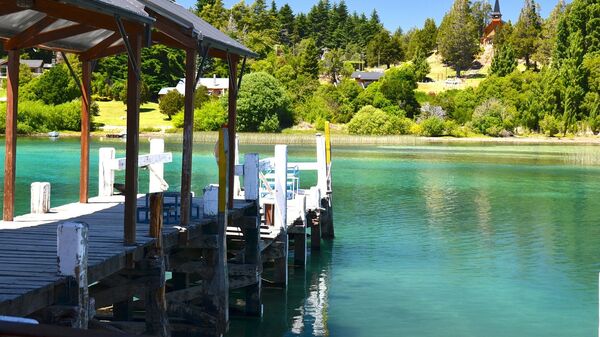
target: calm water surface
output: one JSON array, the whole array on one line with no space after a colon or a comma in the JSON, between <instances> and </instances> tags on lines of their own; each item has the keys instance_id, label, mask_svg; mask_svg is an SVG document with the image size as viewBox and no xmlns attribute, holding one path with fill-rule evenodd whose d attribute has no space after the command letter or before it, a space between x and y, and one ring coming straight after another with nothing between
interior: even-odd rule
<instances>
[{"instance_id":1,"label":"calm water surface","mask_svg":"<svg viewBox=\"0 0 600 337\"><path fill-rule=\"evenodd\" d=\"M551 146L437 145L433 146L371 147L335 147L333 168L335 221L337 238L332 244L324 245L321 254L310 257L308 271L291 270L289 290L264 290L265 313L263 320L234 318L229 336L448 336L593 336L597 334L598 300L598 272L600 268L600 146ZM79 142L71 140L45 140L19 139L17 212L26 213L29 206L29 184L33 181L51 181L53 205L77 201ZM213 144L197 144L194 160L193 189L199 194L203 186L216 180L216 164L211 155ZM167 150L175 152L175 162L167 166L166 179L174 190L179 187L180 163L179 144L167 144ZM96 141L92 147L91 167L92 195L97 192L97 149L102 146L116 146L122 155L125 143ZM314 158L314 147L290 147L291 160L309 160ZM241 151L272 155L272 146L242 146ZM141 193L147 188L148 172L140 173ZM314 176L302 176L303 184L314 185ZM148 151L148 142L142 141L142 151Z\"/></svg>"}]
</instances>

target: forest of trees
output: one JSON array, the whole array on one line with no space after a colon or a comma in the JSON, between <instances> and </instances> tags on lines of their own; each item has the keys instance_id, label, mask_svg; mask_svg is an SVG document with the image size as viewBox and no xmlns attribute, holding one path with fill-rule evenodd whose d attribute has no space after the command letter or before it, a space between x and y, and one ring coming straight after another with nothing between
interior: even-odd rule
<instances>
[{"instance_id":1,"label":"forest of trees","mask_svg":"<svg viewBox=\"0 0 600 337\"><path fill-rule=\"evenodd\" d=\"M345 2L318 1L308 13L294 13L289 5L279 6L259 0L247 5L244 1L226 9L222 0L199 0L192 10L206 21L238 40L260 55L256 60L250 60L239 96L239 131L276 132L300 123L308 123L320 130L326 121L347 125L347 132L361 134L413 134L431 136L484 134L495 136L541 132L550 135L600 131L600 0L576 0L567 5L561 0L547 18L541 18L539 5L533 0L525 0L517 23L505 22L494 38L494 56L488 76L475 88L428 93L417 90L418 82L429 80L430 65L426 59L435 53L460 76L472 67L483 50L480 40L490 18L491 7L487 1L456 0L439 25L432 19L426 19L422 27L403 32L400 28L392 32L383 27L376 10L368 15L349 11ZM157 45L143 50L142 63L144 100L156 100L158 91L164 87L174 86L184 75L184 52ZM104 58L98 64L93 75L93 93L96 100L121 99L126 96L126 55ZM61 65L40 77L22 79L26 100L56 105L67 103L78 96L75 89L51 97L44 92L52 87L44 82L67 81L59 88L73 88L67 69ZM195 130L215 130L224 121L227 99L209 99L198 92ZM365 89L349 77L354 70L369 68L386 69L384 77ZM165 111L176 127L181 125L179 97L169 97L169 103L163 103ZM203 70L205 74L227 77L226 63L212 59ZM28 130L37 128L28 120ZM37 51L30 51L30 57L36 57ZM76 58L71 61L77 71Z\"/></svg>"}]
</instances>

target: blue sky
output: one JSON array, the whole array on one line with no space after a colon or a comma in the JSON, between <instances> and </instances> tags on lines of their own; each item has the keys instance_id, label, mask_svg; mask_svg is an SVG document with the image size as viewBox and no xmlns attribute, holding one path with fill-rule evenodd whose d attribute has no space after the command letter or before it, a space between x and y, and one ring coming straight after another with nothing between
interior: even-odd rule
<instances>
[{"instance_id":1,"label":"blue sky","mask_svg":"<svg viewBox=\"0 0 600 337\"><path fill-rule=\"evenodd\" d=\"M450 7L454 0L371 0L367 1L361 0L346 0L349 10L370 14L373 9L377 9L381 19L387 29L393 31L400 26L405 31L416 26L421 26L427 17L433 17L439 25L445 13ZM524 0L500 0L501 7L505 20L510 20L516 22ZM278 7L286 3L290 4L295 12L307 12L318 0L276 0ZM546 17L559 0L539 0L537 1L541 6L543 17ZM177 2L187 7L195 6L196 0L177 0ZM225 5L229 8L240 0L224 0ZM246 3L252 3L254 0L247 0ZM270 6L270 0L266 1ZM488 0L493 4L493 0Z\"/></svg>"}]
</instances>

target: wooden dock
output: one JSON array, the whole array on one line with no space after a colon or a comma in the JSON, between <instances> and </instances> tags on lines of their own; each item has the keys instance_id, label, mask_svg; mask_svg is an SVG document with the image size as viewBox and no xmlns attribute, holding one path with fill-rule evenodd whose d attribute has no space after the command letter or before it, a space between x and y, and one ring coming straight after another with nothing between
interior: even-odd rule
<instances>
[{"instance_id":1,"label":"wooden dock","mask_svg":"<svg viewBox=\"0 0 600 337\"><path fill-rule=\"evenodd\" d=\"M288 283L289 252L293 252L293 267L305 268L310 246L314 253L320 249L321 238L332 238L326 233L332 233L330 165L327 161L325 136L317 135L317 160L312 163L288 162L286 145L277 145L273 158L259 159L257 154L245 154L244 163L235 165L235 176L243 178L244 184L235 191L233 206L223 212L221 201L225 199L224 192L212 184L202 197L193 197L188 208L191 212L186 226L181 225L178 217L180 193L163 193L139 194L137 199L138 221L135 227L134 244L126 244L123 224L126 204L124 195L114 195L114 171L126 166L124 158L114 158L114 149L100 149L100 196L89 199L88 203L73 203L49 209L50 186L46 183L32 183L32 214L15 217L13 221L0 221L0 329L3 316L24 317L46 324L93 328L107 331L164 336L218 336L227 331L229 319L229 290L242 289L244 294L243 309L236 308L236 312L259 317L263 311L261 297L264 269L272 269L266 286L286 288ZM63 275L65 257L61 251L61 228L66 225L84 232L80 238L85 248L77 258L73 274ZM152 167L151 188L161 190L163 165L171 161L171 155L158 146L151 154L139 156L140 165ZM308 189L299 188L299 171L316 171L319 184ZM78 249L67 250L69 254Z\"/></svg>"}]
</instances>

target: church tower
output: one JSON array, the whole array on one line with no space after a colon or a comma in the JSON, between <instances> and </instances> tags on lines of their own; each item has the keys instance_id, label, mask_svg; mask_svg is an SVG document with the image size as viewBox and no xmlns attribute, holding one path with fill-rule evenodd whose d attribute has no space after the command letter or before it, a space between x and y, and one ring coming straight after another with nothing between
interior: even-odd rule
<instances>
[{"instance_id":1,"label":"church tower","mask_svg":"<svg viewBox=\"0 0 600 337\"><path fill-rule=\"evenodd\" d=\"M495 0L495 3L493 11L491 14L492 20L495 21L501 21L502 17L502 13L501 15L499 0Z\"/></svg>"}]
</instances>

